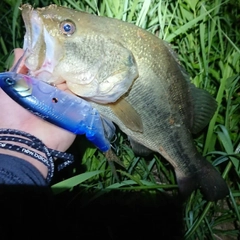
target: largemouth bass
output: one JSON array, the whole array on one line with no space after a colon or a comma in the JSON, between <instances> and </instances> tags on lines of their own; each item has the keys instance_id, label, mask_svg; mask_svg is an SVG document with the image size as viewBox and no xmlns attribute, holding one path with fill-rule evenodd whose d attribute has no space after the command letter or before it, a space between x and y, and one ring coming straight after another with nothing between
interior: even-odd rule
<instances>
[{"instance_id":1,"label":"largemouth bass","mask_svg":"<svg viewBox=\"0 0 240 240\"><path fill-rule=\"evenodd\" d=\"M54 5L43 8L34 9L26 3L22 8L22 14L26 28L23 48L27 50L25 64L29 70L30 74L44 81L55 84L66 82L67 86L73 93L89 101L101 114L105 118L115 123L123 132L127 134L134 151L139 154L147 154L151 151L160 153L174 168L180 192L183 196L187 196L197 188L201 190L207 200L214 201L225 197L228 193L228 187L217 170L203 157L198 153L193 141L192 133L197 133L207 125L216 108L216 102L206 91L196 88L189 80L186 73L180 65L175 53L168 44L152 34L132 24L118 20L94 15Z\"/></svg>"}]
</instances>

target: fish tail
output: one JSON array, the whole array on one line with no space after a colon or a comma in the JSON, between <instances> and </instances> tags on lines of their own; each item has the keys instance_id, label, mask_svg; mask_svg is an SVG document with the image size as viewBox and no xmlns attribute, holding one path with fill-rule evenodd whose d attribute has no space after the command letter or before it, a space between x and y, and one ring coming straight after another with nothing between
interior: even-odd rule
<instances>
[{"instance_id":1,"label":"fish tail","mask_svg":"<svg viewBox=\"0 0 240 240\"><path fill-rule=\"evenodd\" d=\"M199 170L194 174L190 176L184 177L177 177L179 188L180 193L181 195L184 199L188 197L192 192L198 188L199 188L205 199L209 201L216 201L225 197L229 194L229 189L225 181L222 177L220 173L205 159L202 157L198 157L202 159L198 159L201 164L198 168ZM176 175L178 176L177 172Z\"/></svg>"},{"instance_id":2,"label":"fish tail","mask_svg":"<svg viewBox=\"0 0 240 240\"><path fill-rule=\"evenodd\" d=\"M229 189L225 181L222 177L220 173L207 161L203 159L204 164L199 174L198 175L199 183L199 187L201 191L205 197L208 201L216 201L225 197L229 194Z\"/></svg>"}]
</instances>

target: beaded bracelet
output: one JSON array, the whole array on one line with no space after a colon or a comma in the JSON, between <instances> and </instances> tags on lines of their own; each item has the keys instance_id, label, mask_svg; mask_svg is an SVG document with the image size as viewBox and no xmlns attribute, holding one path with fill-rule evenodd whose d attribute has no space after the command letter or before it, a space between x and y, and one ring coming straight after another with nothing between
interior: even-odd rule
<instances>
[{"instance_id":1,"label":"beaded bracelet","mask_svg":"<svg viewBox=\"0 0 240 240\"><path fill-rule=\"evenodd\" d=\"M32 157L47 166L48 170L47 178L46 179L47 183L50 183L54 173L54 162L53 157L64 159L64 161L60 164L58 164L58 171L69 165L74 162L73 161L73 155L68 153L62 152L48 148L47 148L41 140L30 134L25 132L13 129L0 129L0 148L6 149L14 151L19 152L28 156ZM27 145L28 148L8 143L5 142L7 141L16 142ZM47 157L47 158L44 157L36 152L29 149L29 147L44 153Z\"/></svg>"}]
</instances>

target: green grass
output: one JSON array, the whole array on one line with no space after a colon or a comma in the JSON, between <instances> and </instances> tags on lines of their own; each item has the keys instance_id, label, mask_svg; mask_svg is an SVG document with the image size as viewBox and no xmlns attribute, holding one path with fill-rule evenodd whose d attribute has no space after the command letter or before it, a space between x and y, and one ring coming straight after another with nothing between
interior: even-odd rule
<instances>
[{"instance_id":1,"label":"green grass","mask_svg":"<svg viewBox=\"0 0 240 240\"><path fill-rule=\"evenodd\" d=\"M200 136L196 136L195 141L199 151L209 159L218 169L226 180L230 188L230 196L223 200L216 203L206 202L198 191L194 192L184 206L184 225L185 239L237 239L240 235L240 167L239 163L240 157L240 134L239 130L240 124L240 87L239 83L240 61L240 34L238 25L240 18L240 1L220 0L201 1L197 0L174 1L166 0L103 0L99 1L95 0L76 1L70 0L52 0L53 3L62 5L81 10L87 11L94 14L116 18L133 23L170 42L177 53L182 64L186 69L195 85L208 91L216 98L219 106L208 127ZM153 195L157 193L169 193L175 196L177 189L173 170L169 164L157 155L148 158L136 157L132 151L125 135L119 132L115 146L118 154L127 168L118 171L122 180L121 184L116 182L103 154L95 149L88 146L80 160L81 164L80 168L87 172L83 174L76 168L71 169L66 175L73 179L58 182L52 187L56 191L69 189L75 193L70 196L76 199L78 194L83 196L86 189L92 193L90 202L111 191L133 192L148 191ZM18 8L22 1L6 0L0 3L0 22L5 25L0 30L0 72L8 68L12 58L11 52L13 48L22 46L24 30L23 25ZM28 1L36 6L44 6L50 4L48 0ZM83 144L79 147L84 149Z\"/></svg>"}]
</instances>

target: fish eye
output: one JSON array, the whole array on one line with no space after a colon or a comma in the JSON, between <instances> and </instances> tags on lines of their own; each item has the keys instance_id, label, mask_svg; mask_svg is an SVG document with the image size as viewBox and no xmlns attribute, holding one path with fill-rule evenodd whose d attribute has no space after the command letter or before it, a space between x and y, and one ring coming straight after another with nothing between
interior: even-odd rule
<instances>
[{"instance_id":1,"label":"fish eye","mask_svg":"<svg viewBox=\"0 0 240 240\"><path fill-rule=\"evenodd\" d=\"M11 78L9 77L4 80L7 85L9 85L9 86L14 84L16 82Z\"/></svg>"},{"instance_id":2,"label":"fish eye","mask_svg":"<svg viewBox=\"0 0 240 240\"><path fill-rule=\"evenodd\" d=\"M76 31L76 27L74 23L70 20L65 20L61 22L60 25L60 29L61 33L65 35L70 36Z\"/></svg>"}]
</instances>

